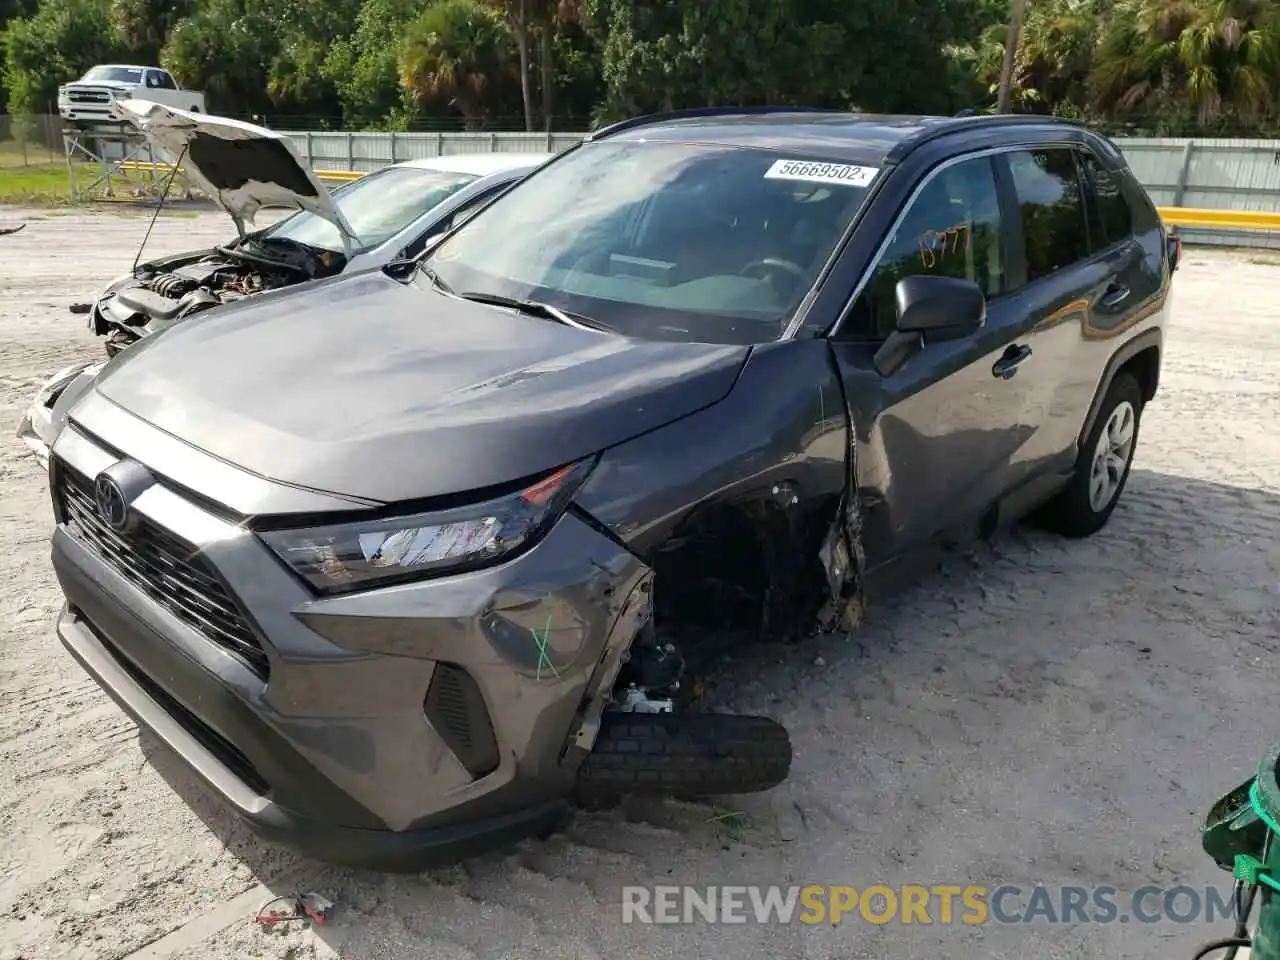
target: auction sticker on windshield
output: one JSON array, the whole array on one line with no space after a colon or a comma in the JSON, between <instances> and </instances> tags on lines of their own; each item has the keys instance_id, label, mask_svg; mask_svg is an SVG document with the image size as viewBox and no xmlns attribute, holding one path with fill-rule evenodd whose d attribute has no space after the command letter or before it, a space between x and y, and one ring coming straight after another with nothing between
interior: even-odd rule
<instances>
[{"instance_id":1,"label":"auction sticker on windshield","mask_svg":"<svg viewBox=\"0 0 1280 960\"><path fill-rule=\"evenodd\" d=\"M867 187L879 172L879 168L803 160L789 160L783 159L775 162L763 176L767 179L783 179L861 187Z\"/></svg>"}]
</instances>

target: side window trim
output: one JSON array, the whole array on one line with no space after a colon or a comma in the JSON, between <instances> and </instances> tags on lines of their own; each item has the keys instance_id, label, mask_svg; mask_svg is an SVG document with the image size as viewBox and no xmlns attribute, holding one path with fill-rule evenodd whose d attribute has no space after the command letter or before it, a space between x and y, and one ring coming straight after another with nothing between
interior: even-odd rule
<instances>
[{"instance_id":1,"label":"side window trim","mask_svg":"<svg viewBox=\"0 0 1280 960\"><path fill-rule=\"evenodd\" d=\"M1091 243L1091 255L1103 253L1127 244L1131 241L1135 233L1136 225L1133 221L1135 211L1132 203L1132 199L1125 189L1124 177L1117 171L1111 169L1107 165L1089 145L1081 145L1077 150L1081 183L1086 193ZM1130 221L1128 234L1116 240L1105 243L1101 246L1093 246L1092 241L1094 225L1105 240L1106 236L1095 180L1085 160L1090 160L1098 167L1106 170L1114 179L1121 196L1129 210Z\"/></svg>"},{"instance_id":2,"label":"side window trim","mask_svg":"<svg viewBox=\"0 0 1280 960\"><path fill-rule=\"evenodd\" d=\"M1046 144L1013 144L979 149L952 156L932 167L917 182L878 243L874 254L867 264L849 296L841 307L836 321L825 335L832 340L838 338L854 306L880 265L895 235L920 196L937 176L954 166L985 157L990 159L998 155L1045 145ZM997 190L999 194L998 164L994 164L997 177ZM1001 199L1001 217L1004 218L1004 205Z\"/></svg>"},{"instance_id":3,"label":"side window trim","mask_svg":"<svg viewBox=\"0 0 1280 960\"><path fill-rule=\"evenodd\" d=\"M1107 246L1105 242L1106 232L1102 222L1100 209L1097 205L1097 195L1092 176L1084 161L1084 155L1080 146L1071 150L1073 163L1076 171L1077 189L1079 193L1084 220L1088 256L1091 257ZM1104 241L1101 247L1097 244L1100 240Z\"/></svg>"},{"instance_id":4,"label":"side window trim","mask_svg":"<svg viewBox=\"0 0 1280 960\"><path fill-rule=\"evenodd\" d=\"M514 180L495 185L481 192L460 204L449 216L449 230L453 230L474 216L485 206L518 181Z\"/></svg>"},{"instance_id":5,"label":"side window trim","mask_svg":"<svg viewBox=\"0 0 1280 960\"><path fill-rule=\"evenodd\" d=\"M1001 210L1002 229L1006 245L1005 254L1007 289L1001 296L1017 295L1027 283L1028 263L1024 230L1020 206L1008 160L1011 151L1002 149L991 157L995 172L996 188Z\"/></svg>"}]
</instances>

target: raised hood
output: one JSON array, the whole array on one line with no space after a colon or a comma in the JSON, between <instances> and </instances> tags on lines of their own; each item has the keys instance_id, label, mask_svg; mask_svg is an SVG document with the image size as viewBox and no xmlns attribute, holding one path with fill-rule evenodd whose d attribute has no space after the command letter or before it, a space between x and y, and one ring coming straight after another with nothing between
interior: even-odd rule
<instances>
[{"instance_id":1,"label":"raised hood","mask_svg":"<svg viewBox=\"0 0 1280 960\"><path fill-rule=\"evenodd\" d=\"M749 352L749 347L637 340L587 331L457 298L371 272L258 295L150 337L118 356L95 381L99 395L177 438L257 475L292 485L386 503L462 494L523 479L600 451L717 402L729 393ZM103 438L128 450L128 435ZM222 490L199 491L217 501Z\"/></svg>"},{"instance_id":2,"label":"raised hood","mask_svg":"<svg viewBox=\"0 0 1280 960\"><path fill-rule=\"evenodd\" d=\"M358 241L349 225L316 175L301 159L288 136L257 126L229 118L190 112L142 99L128 99L117 103L121 115L134 124L175 160L185 154L182 164L188 176L236 220L238 229L252 222L258 210L265 206L285 206L303 208L334 224L345 237Z\"/></svg>"}]
</instances>

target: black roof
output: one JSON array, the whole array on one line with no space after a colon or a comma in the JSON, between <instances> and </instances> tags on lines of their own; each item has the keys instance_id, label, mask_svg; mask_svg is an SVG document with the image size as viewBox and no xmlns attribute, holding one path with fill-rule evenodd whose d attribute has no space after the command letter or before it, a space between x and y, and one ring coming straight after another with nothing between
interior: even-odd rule
<instances>
[{"instance_id":1,"label":"black roof","mask_svg":"<svg viewBox=\"0 0 1280 960\"><path fill-rule=\"evenodd\" d=\"M914 115L880 115L788 107L762 107L754 108L715 108L681 111L629 119L595 132L589 139L722 143L862 164L894 163L919 144L944 134L1002 126L1077 126L1056 118L1030 115L977 115L950 117Z\"/></svg>"}]
</instances>

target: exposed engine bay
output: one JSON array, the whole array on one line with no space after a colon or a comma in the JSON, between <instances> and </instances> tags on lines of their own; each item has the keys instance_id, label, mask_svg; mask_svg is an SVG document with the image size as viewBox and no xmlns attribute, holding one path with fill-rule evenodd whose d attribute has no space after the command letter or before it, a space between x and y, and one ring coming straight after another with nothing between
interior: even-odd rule
<instances>
[{"instance_id":1,"label":"exposed engine bay","mask_svg":"<svg viewBox=\"0 0 1280 960\"><path fill-rule=\"evenodd\" d=\"M302 247L256 252L261 245L250 238L244 243L142 265L102 297L93 313L93 329L108 338L105 345L108 355L112 355L140 338L204 310L261 293L340 272L345 261L342 255L325 251L318 257L315 251Z\"/></svg>"}]
</instances>

